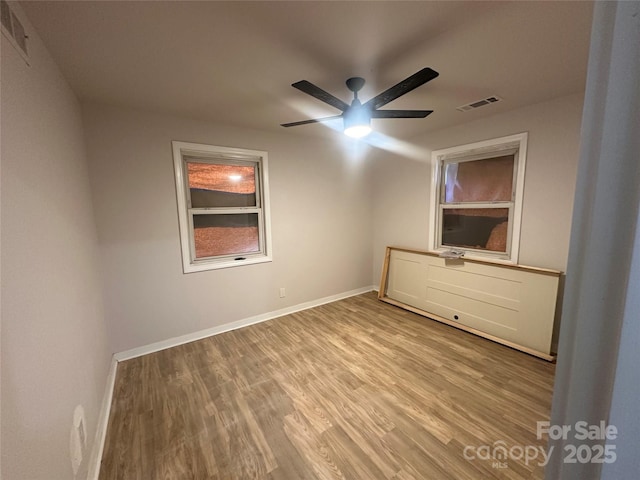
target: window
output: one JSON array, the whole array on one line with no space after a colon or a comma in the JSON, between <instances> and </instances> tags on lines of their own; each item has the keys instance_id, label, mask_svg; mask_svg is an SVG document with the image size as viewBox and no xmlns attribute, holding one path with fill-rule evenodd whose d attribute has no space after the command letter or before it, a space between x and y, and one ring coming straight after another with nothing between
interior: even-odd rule
<instances>
[{"instance_id":1,"label":"window","mask_svg":"<svg viewBox=\"0 0 640 480\"><path fill-rule=\"evenodd\" d=\"M431 205L432 231L430 248L437 251L456 250L464 251L466 257L485 257L517 263L518 257L527 137L525 133L432 152L432 200Z\"/></svg>"},{"instance_id":2,"label":"window","mask_svg":"<svg viewBox=\"0 0 640 480\"><path fill-rule=\"evenodd\" d=\"M271 250L268 193L267 152L205 145L173 141L173 150L183 267L185 273L271 261Z\"/></svg>"}]
</instances>

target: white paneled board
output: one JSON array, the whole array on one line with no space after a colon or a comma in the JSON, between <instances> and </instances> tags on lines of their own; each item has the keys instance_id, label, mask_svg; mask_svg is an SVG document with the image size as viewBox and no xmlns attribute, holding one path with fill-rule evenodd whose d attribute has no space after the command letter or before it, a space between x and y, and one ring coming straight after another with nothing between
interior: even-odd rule
<instances>
[{"instance_id":1,"label":"white paneled board","mask_svg":"<svg viewBox=\"0 0 640 480\"><path fill-rule=\"evenodd\" d=\"M379 294L381 300L407 309L447 324L470 332L551 361L555 358L551 350L558 289L561 272L553 270L517 265L508 265L479 260L441 258L436 253L388 247Z\"/></svg>"}]
</instances>

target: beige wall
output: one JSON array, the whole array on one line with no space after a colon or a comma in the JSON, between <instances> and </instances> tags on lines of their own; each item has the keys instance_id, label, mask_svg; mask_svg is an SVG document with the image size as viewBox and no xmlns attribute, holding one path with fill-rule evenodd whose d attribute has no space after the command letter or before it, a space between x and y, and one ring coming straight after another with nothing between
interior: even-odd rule
<instances>
[{"instance_id":1,"label":"beige wall","mask_svg":"<svg viewBox=\"0 0 640 480\"><path fill-rule=\"evenodd\" d=\"M385 246L394 245L427 250L430 229L429 204L431 167L429 162L431 151L522 132L529 132L521 233L519 264L566 270L571 218L575 185L583 99L582 95L573 95L507 112L481 120L438 131L413 139L413 143L423 151L424 162L411 160L381 152L375 154L373 182L373 281L378 283Z\"/></svg>"},{"instance_id":2,"label":"beige wall","mask_svg":"<svg viewBox=\"0 0 640 480\"><path fill-rule=\"evenodd\" d=\"M73 479L69 448L70 433L75 405L84 406L89 445L80 472L86 474L86 464L92 445L110 357L107 347L100 281L96 230L92 210L79 104L34 31L27 23L32 66L27 66L2 34L1 103L2 107L1 186L2 347L1 352L2 378L2 477L8 480Z\"/></svg>"},{"instance_id":3,"label":"beige wall","mask_svg":"<svg viewBox=\"0 0 640 480\"><path fill-rule=\"evenodd\" d=\"M325 140L313 140L288 133L272 134L191 120L88 104L83 110L93 196L103 262L106 310L112 342L116 351L122 351L343 292L371 285L371 251L370 180L364 159L351 157L348 150ZM187 274L182 274L171 140L262 150L268 151L272 224L273 262L269 263ZM286 298L279 298L279 287L286 287Z\"/></svg>"}]
</instances>

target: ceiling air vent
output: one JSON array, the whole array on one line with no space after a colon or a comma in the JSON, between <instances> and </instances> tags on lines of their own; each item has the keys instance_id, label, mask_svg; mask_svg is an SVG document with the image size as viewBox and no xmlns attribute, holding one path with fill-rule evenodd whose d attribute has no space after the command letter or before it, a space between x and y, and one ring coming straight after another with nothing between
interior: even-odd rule
<instances>
[{"instance_id":1,"label":"ceiling air vent","mask_svg":"<svg viewBox=\"0 0 640 480\"><path fill-rule=\"evenodd\" d=\"M464 112L479 108L502 100L499 96L491 96L490 97L472 102L462 106L457 107L458 111Z\"/></svg>"},{"instance_id":2,"label":"ceiling air vent","mask_svg":"<svg viewBox=\"0 0 640 480\"><path fill-rule=\"evenodd\" d=\"M28 35L27 35L24 27L6 0L0 0L1 27L3 33L10 41L10 42L28 64L28 56L27 43Z\"/></svg>"}]
</instances>

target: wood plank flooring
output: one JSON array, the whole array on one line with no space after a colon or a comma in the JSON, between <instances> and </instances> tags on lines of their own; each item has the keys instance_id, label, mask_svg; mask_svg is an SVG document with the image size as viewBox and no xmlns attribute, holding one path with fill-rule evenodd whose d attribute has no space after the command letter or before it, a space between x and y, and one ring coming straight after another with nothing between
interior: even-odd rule
<instances>
[{"instance_id":1,"label":"wood plank flooring","mask_svg":"<svg viewBox=\"0 0 640 480\"><path fill-rule=\"evenodd\" d=\"M546 442L536 438L536 421L548 420L555 365L378 301L372 292L119 363L114 396L99 480L123 479L310 480L414 480L543 479L543 468L536 462L508 459L497 468L493 460L465 460L465 447L492 446L501 440L506 447L544 446Z\"/></svg>"}]
</instances>

